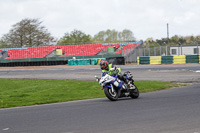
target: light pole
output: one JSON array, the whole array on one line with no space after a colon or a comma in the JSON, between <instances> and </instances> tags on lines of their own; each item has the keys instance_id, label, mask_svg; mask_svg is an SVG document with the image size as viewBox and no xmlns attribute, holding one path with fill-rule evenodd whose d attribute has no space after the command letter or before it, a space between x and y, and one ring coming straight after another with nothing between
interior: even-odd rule
<instances>
[{"instance_id":1,"label":"light pole","mask_svg":"<svg viewBox=\"0 0 200 133\"><path fill-rule=\"evenodd\" d=\"M167 22L167 38L169 41L169 26Z\"/></svg>"}]
</instances>

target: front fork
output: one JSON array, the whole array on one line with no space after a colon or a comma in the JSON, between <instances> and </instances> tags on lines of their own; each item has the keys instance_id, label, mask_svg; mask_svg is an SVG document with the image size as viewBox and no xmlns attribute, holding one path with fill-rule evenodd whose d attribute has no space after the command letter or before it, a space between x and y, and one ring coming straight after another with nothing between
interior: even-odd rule
<instances>
[{"instance_id":1,"label":"front fork","mask_svg":"<svg viewBox=\"0 0 200 133\"><path fill-rule=\"evenodd\" d=\"M113 85L111 83L111 90L113 94L115 91Z\"/></svg>"}]
</instances>

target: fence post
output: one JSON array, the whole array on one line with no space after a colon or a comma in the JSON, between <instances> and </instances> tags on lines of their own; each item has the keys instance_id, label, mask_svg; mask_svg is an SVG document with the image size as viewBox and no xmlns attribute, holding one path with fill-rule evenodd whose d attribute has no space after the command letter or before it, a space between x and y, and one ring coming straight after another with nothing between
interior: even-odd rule
<instances>
[{"instance_id":1,"label":"fence post","mask_svg":"<svg viewBox=\"0 0 200 133\"><path fill-rule=\"evenodd\" d=\"M30 61L30 52L28 52L29 54L29 63Z\"/></svg>"},{"instance_id":2,"label":"fence post","mask_svg":"<svg viewBox=\"0 0 200 133\"><path fill-rule=\"evenodd\" d=\"M168 54L167 43L165 41L164 44L166 44L166 57Z\"/></svg>"},{"instance_id":3,"label":"fence post","mask_svg":"<svg viewBox=\"0 0 200 133\"><path fill-rule=\"evenodd\" d=\"M196 40L197 44L197 52L198 50L197 54L199 55L199 48L198 47L199 37L196 37L197 42Z\"/></svg>"},{"instance_id":4,"label":"fence post","mask_svg":"<svg viewBox=\"0 0 200 133\"><path fill-rule=\"evenodd\" d=\"M12 61L12 53L10 53L11 55L11 63Z\"/></svg>"},{"instance_id":5,"label":"fence post","mask_svg":"<svg viewBox=\"0 0 200 133\"><path fill-rule=\"evenodd\" d=\"M48 62L48 51L46 51L47 59Z\"/></svg>"},{"instance_id":6,"label":"fence post","mask_svg":"<svg viewBox=\"0 0 200 133\"><path fill-rule=\"evenodd\" d=\"M149 57L150 55L150 46L148 47L149 51Z\"/></svg>"},{"instance_id":7,"label":"fence post","mask_svg":"<svg viewBox=\"0 0 200 133\"><path fill-rule=\"evenodd\" d=\"M161 46L159 43L158 44L160 48L160 55L160 57L162 52L161 51L162 51Z\"/></svg>"},{"instance_id":8,"label":"fence post","mask_svg":"<svg viewBox=\"0 0 200 133\"><path fill-rule=\"evenodd\" d=\"M83 54L83 60L84 58L84 51L85 50L81 49Z\"/></svg>"}]
</instances>

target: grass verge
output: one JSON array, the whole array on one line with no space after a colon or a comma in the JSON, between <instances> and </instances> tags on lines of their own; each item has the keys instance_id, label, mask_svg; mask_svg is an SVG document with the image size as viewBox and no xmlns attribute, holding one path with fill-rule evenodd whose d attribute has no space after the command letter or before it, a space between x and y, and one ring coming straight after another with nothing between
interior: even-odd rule
<instances>
[{"instance_id":1,"label":"grass verge","mask_svg":"<svg viewBox=\"0 0 200 133\"><path fill-rule=\"evenodd\" d=\"M61 102L69 101L86 99L99 98L105 97L104 92L100 90L101 86L95 81L87 81L65 80L59 80L31 79L0 79L0 108L4 108L20 106L43 104ZM168 88L177 87L181 86L179 85L171 82L153 81L136 81L135 83L137 87L138 87L140 92L146 92L160 90Z\"/></svg>"}]
</instances>

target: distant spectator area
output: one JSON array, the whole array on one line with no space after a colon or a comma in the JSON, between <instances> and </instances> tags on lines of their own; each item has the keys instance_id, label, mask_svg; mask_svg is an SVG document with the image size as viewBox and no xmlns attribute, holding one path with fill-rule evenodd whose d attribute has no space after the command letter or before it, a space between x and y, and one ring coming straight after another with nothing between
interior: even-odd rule
<instances>
[{"instance_id":1,"label":"distant spectator area","mask_svg":"<svg viewBox=\"0 0 200 133\"><path fill-rule=\"evenodd\" d=\"M6 54L5 58L3 59L16 59L35 58L43 58L48 56L51 57L56 57L75 56L88 56L92 55L111 54L128 54L140 45L140 43L135 42L129 43L116 43L96 44L91 44L75 45L55 46L48 46L38 47L18 48L4 49L0 49L0 52Z\"/></svg>"}]
</instances>

